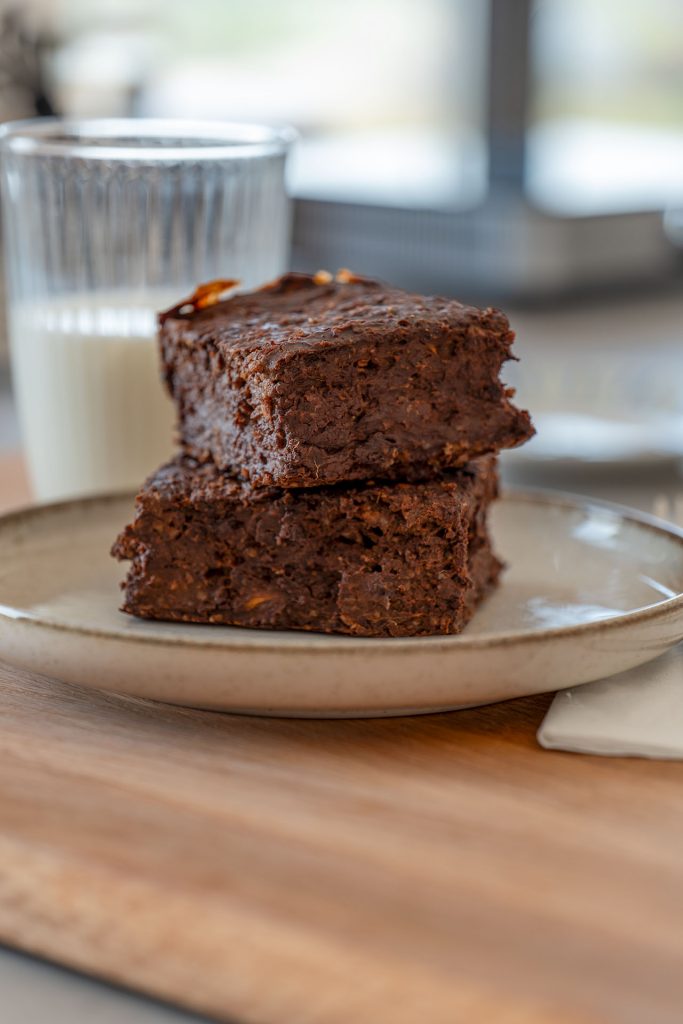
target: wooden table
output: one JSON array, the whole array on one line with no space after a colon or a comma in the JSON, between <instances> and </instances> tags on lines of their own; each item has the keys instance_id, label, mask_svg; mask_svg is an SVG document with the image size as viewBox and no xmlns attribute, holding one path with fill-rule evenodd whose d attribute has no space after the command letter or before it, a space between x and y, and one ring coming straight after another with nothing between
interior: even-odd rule
<instances>
[{"instance_id":1,"label":"wooden table","mask_svg":"<svg viewBox=\"0 0 683 1024\"><path fill-rule=\"evenodd\" d=\"M280 721L196 712L84 691L3 667L0 677L0 940L226 1020L276 1024L518 1022L681 1022L683 1008L683 764L589 757L541 751L534 736L550 697L528 699L477 710L419 718L345 722ZM0 466L4 505L21 500L21 472L16 462Z\"/></svg>"}]
</instances>

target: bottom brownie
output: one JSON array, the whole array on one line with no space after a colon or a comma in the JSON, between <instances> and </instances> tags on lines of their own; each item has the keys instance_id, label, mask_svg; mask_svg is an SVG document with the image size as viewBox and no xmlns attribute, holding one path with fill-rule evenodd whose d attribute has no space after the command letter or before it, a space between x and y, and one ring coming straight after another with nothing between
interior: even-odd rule
<instances>
[{"instance_id":1,"label":"bottom brownie","mask_svg":"<svg viewBox=\"0 0 683 1024\"><path fill-rule=\"evenodd\" d=\"M132 562L124 585L123 611L150 619L229 624L247 627L307 630L363 636L403 636L458 633L488 589L496 583L501 567L491 549L486 528L486 511L497 490L496 461L490 456L434 481L392 484L370 483L292 491L254 489L207 466L179 457L165 465L147 481L137 499L136 517L114 544L112 555Z\"/></svg>"}]
</instances>

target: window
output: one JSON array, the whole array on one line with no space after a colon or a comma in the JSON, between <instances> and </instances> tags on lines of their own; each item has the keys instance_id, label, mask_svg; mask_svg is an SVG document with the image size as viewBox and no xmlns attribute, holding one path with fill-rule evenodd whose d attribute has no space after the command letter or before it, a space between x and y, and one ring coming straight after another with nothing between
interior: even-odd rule
<instances>
[{"instance_id":1,"label":"window","mask_svg":"<svg viewBox=\"0 0 683 1024\"><path fill-rule=\"evenodd\" d=\"M119 10L87 0L67 0L78 29L58 60L58 73L66 106L83 113L101 113L104 91L112 101L113 85L130 81L120 100L125 106L132 91L135 112L150 116L205 117L294 123L303 137L290 168L295 195L412 206L467 205L481 199L484 182L483 106L484 86L483 46L486 6L478 0L307 0L170 0L162 6L148 0Z\"/></svg>"},{"instance_id":2,"label":"window","mask_svg":"<svg viewBox=\"0 0 683 1024\"><path fill-rule=\"evenodd\" d=\"M588 213L637 209L657 209L683 202L683 3L679 0L542 0L534 6L531 26L533 79L526 187L531 198L545 207L567 213Z\"/></svg>"},{"instance_id":3,"label":"window","mask_svg":"<svg viewBox=\"0 0 683 1024\"><path fill-rule=\"evenodd\" d=\"M295 123L303 137L291 163L291 188L297 198L293 257L299 267L347 265L412 286L489 299L664 278L677 272L677 255L661 224L666 208L673 238L683 204L683 0L298 0L60 0L27 0L41 15L52 54L49 62L56 107L65 113L219 117Z\"/></svg>"}]
</instances>

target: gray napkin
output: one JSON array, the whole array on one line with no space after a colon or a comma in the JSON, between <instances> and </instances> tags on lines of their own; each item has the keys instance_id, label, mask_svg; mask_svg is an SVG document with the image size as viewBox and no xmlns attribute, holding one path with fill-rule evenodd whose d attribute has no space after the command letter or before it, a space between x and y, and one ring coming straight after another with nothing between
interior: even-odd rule
<instances>
[{"instance_id":1,"label":"gray napkin","mask_svg":"<svg viewBox=\"0 0 683 1024\"><path fill-rule=\"evenodd\" d=\"M624 673L583 686L558 692L538 732L538 741L545 748L614 756L622 755L666 759L683 759L683 644L652 662Z\"/></svg>"}]
</instances>

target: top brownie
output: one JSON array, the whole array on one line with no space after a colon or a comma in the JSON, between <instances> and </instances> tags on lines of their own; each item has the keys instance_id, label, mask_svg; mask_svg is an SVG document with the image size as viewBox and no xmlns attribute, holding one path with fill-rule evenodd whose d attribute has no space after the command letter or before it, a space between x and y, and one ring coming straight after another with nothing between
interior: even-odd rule
<instances>
[{"instance_id":1,"label":"top brownie","mask_svg":"<svg viewBox=\"0 0 683 1024\"><path fill-rule=\"evenodd\" d=\"M190 303L160 315L160 343L166 383L178 407L180 439L186 454L247 478L256 486L305 487L364 479L421 479L463 464L484 454L519 445L533 434L529 416L510 403L512 392L499 381L500 366L510 357L514 335L504 314L492 309L480 310L449 299L415 295L342 272L338 276L287 274L266 287L200 308Z\"/></svg>"}]
</instances>

